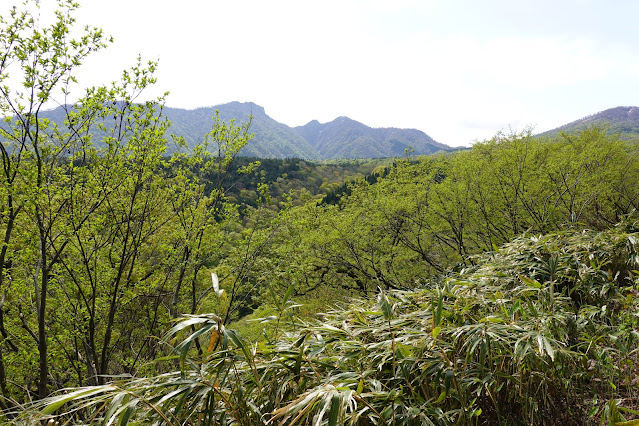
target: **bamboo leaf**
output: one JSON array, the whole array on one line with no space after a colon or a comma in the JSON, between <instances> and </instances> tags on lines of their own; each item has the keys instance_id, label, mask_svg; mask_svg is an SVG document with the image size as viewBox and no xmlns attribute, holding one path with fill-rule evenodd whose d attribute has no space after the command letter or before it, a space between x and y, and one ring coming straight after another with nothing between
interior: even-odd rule
<instances>
[{"instance_id":1,"label":"bamboo leaf","mask_svg":"<svg viewBox=\"0 0 639 426\"><path fill-rule=\"evenodd\" d=\"M553 347L551 345L547 338L544 337L543 340L545 349L547 353L554 362L555 359L555 351Z\"/></svg>"},{"instance_id":2,"label":"bamboo leaf","mask_svg":"<svg viewBox=\"0 0 639 426\"><path fill-rule=\"evenodd\" d=\"M285 294L282 302L284 306L288 301L289 301L294 291L294 285L290 285L287 290Z\"/></svg>"},{"instance_id":3,"label":"bamboo leaf","mask_svg":"<svg viewBox=\"0 0 639 426\"><path fill-rule=\"evenodd\" d=\"M207 351L210 353L213 349L217 340L218 336L218 332L217 330L213 330L211 336L209 344Z\"/></svg>"},{"instance_id":4,"label":"bamboo leaf","mask_svg":"<svg viewBox=\"0 0 639 426\"><path fill-rule=\"evenodd\" d=\"M181 320L166 333L163 340L168 340L180 331L192 325L201 324L212 323L216 324L221 320L218 316L214 314L205 314L207 315L193 316L185 315L183 320Z\"/></svg>"},{"instance_id":5,"label":"bamboo leaf","mask_svg":"<svg viewBox=\"0 0 639 426\"><path fill-rule=\"evenodd\" d=\"M212 272L211 274L212 278L212 282L213 288L215 293L218 294L219 290L219 282L218 277L216 273Z\"/></svg>"},{"instance_id":6,"label":"bamboo leaf","mask_svg":"<svg viewBox=\"0 0 639 426\"><path fill-rule=\"evenodd\" d=\"M378 302L385 318L388 320L392 318L392 307L390 303L388 298L383 290L381 290L379 295Z\"/></svg>"},{"instance_id":7,"label":"bamboo leaf","mask_svg":"<svg viewBox=\"0 0 639 426\"><path fill-rule=\"evenodd\" d=\"M445 392L448 393L451 387L454 377L454 372L452 371L447 371L444 379Z\"/></svg>"},{"instance_id":8,"label":"bamboo leaf","mask_svg":"<svg viewBox=\"0 0 639 426\"><path fill-rule=\"evenodd\" d=\"M442 327L438 326L433 329L431 334L432 334L433 339L437 340L438 335L440 334L442 329L440 328Z\"/></svg>"},{"instance_id":9,"label":"bamboo leaf","mask_svg":"<svg viewBox=\"0 0 639 426\"><path fill-rule=\"evenodd\" d=\"M340 403L340 394L336 394L332 396L332 401L329 416L329 426L337 426L339 418L341 404Z\"/></svg>"},{"instance_id":10,"label":"bamboo leaf","mask_svg":"<svg viewBox=\"0 0 639 426\"><path fill-rule=\"evenodd\" d=\"M616 426L639 426L639 420L629 420L631 421L620 422L616 422L615 425Z\"/></svg>"},{"instance_id":11,"label":"bamboo leaf","mask_svg":"<svg viewBox=\"0 0 639 426\"><path fill-rule=\"evenodd\" d=\"M134 412L135 407L138 403L139 401L138 399L134 399L134 400L128 403L126 409L124 409L120 416L119 423L118 421L118 426L126 426L131 418Z\"/></svg>"},{"instance_id":12,"label":"bamboo leaf","mask_svg":"<svg viewBox=\"0 0 639 426\"><path fill-rule=\"evenodd\" d=\"M434 314L434 327L440 326L441 322L442 315L443 309L443 299L444 295L443 292L440 292L439 295L436 308Z\"/></svg>"},{"instance_id":13,"label":"bamboo leaf","mask_svg":"<svg viewBox=\"0 0 639 426\"><path fill-rule=\"evenodd\" d=\"M216 273L212 272L211 274L212 276L212 280L214 292L215 293L217 298L220 299L225 299L226 295L225 290L219 288L219 281L218 277Z\"/></svg>"},{"instance_id":14,"label":"bamboo leaf","mask_svg":"<svg viewBox=\"0 0 639 426\"><path fill-rule=\"evenodd\" d=\"M251 360L252 358L249 350L242 338L238 335L236 331L231 329L226 329L225 333L233 342L235 344L239 347L245 356L247 360Z\"/></svg>"},{"instance_id":15,"label":"bamboo leaf","mask_svg":"<svg viewBox=\"0 0 639 426\"><path fill-rule=\"evenodd\" d=\"M522 275L518 275L519 279L526 285L533 288L540 289L542 288L542 284L537 281L531 279Z\"/></svg>"},{"instance_id":16,"label":"bamboo leaf","mask_svg":"<svg viewBox=\"0 0 639 426\"><path fill-rule=\"evenodd\" d=\"M114 386L108 385L104 386L87 388L83 388L74 392L51 398L49 403L41 413L45 415L50 415L52 414L65 404L76 399L86 398L105 392L111 391L116 389Z\"/></svg>"}]
</instances>

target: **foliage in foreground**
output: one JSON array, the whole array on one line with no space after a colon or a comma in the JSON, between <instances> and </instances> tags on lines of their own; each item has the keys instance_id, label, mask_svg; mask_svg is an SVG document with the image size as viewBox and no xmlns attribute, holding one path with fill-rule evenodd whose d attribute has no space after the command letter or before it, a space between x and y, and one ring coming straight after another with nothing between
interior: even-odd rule
<instances>
[{"instance_id":1,"label":"foliage in foreground","mask_svg":"<svg viewBox=\"0 0 639 426\"><path fill-rule=\"evenodd\" d=\"M617 424L638 416L637 357L639 294L635 268L639 265L639 234L636 223L626 222L606 231L571 231L517 238L496 251L478 256L475 266L409 291L380 291L376 300L360 300L324 315L322 320L306 324L288 322L288 330L252 346L231 329L225 329L215 314L184 317L166 336L181 341L175 347L177 371L155 377L126 379L101 386L76 389L41 401L22 414L20 421L59 414L60 422L120 424L134 423L175 425L338 424ZM283 321L290 309L289 292L279 307L279 314L263 320ZM207 339L208 352L198 356L190 349L196 339ZM183 336L194 325L196 332Z\"/></svg>"}]
</instances>

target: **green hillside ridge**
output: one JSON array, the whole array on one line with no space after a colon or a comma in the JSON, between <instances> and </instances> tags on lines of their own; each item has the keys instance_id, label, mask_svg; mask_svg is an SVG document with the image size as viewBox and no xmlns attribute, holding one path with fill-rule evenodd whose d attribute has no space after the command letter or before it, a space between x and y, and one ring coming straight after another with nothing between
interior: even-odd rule
<instances>
[{"instance_id":1,"label":"green hillside ridge","mask_svg":"<svg viewBox=\"0 0 639 426\"><path fill-rule=\"evenodd\" d=\"M639 108L634 106L621 106L612 108L593 114L551 130L541 133L540 136L555 136L561 132L577 132L589 126L605 126L609 134L614 135L618 135L625 140L635 139L639 137Z\"/></svg>"},{"instance_id":2,"label":"green hillside ridge","mask_svg":"<svg viewBox=\"0 0 639 426\"><path fill-rule=\"evenodd\" d=\"M448 146L437 142L421 131L413 129L372 128L347 117L340 117L328 123L321 124L315 120L304 126L291 128L270 118L262 107L253 103L233 102L212 107L185 110L173 108L166 108L166 114L173 123L170 129L177 135L184 136L190 147L196 143L206 131L207 115L212 115L215 109L219 110L221 118L225 120L236 119L238 123L246 122L252 115L251 130L255 135L251 145L244 148L240 155L268 158L343 159L372 158L387 158L403 156L406 149L411 147L416 155L431 154L440 150L445 151L452 150Z\"/></svg>"},{"instance_id":3,"label":"green hillside ridge","mask_svg":"<svg viewBox=\"0 0 639 426\"><path fill-rule=\"evenodd\" d=\"M220 116L224 121L236 120L236 124L246 123L252 117L249 131L255 135L251 144L243 149L240 155L244 156L264 158L293 158L318 159L319 157L316 151L312 146L289 127L270 118L265 112L264 108L252 103L231 102L226 104L213 107L206 107L190 110L166 107L165 114L173 122L168 132L184 137L189 147L193 147L198 143L202 142L204 136L210 129L210 118L215 114L215 110L219 110Z\"/></svg>"},{"instance_id":4,"label":"green hillside ridge","mask_svg":"<svg viewBox=\"0 0 639 426\"><path fill-rule=\"evenodd\" d=\"M304 126L296 127L295 130L317 149L322 158L358 158L363 153L368 153L368 158L399 157L403 156L405 151L411 149L417 155L425 155L440 151L448 151L452 148L435 141L423 132L413 129L381 128L372 128L346 117L340 117L328 123L322 124L314 120Z\"/></svg>"}]
</instances>

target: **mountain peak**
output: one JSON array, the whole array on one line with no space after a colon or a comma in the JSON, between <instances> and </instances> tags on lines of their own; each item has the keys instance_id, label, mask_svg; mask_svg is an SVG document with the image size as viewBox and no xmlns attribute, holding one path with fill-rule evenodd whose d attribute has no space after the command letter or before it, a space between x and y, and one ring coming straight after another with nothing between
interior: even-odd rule
<instances>
[{"instance_id":1,"label":"mountain peak","mask_svg":"<svg viewBox=\"0 0 639 426\"><path fill-rule=\"evenodd\" d=\"M249 115L255 116L259 115L266 116L265 109L261 106L253 102L243 102L233 101L225 104L216 105L215 108L221 110L237 110Z\"/></svg>"},{"instance_id":2,"label":"mountain peak","mask_svg":"<svg viewBox=\"0 0 639 426\"><path fill-rule=\"evenodd\" d=\"M340 116L332 121L324 124L314 120L303 126L297 126L293 129L318 151L320 158L368 158L395 157L403 155L405 150L412 147L417 155L430 154L440 150L450 150L448 146L438 143L423 132L413 129L381 128L373 128L345 116Z\"/></svg>"}]
</instances>

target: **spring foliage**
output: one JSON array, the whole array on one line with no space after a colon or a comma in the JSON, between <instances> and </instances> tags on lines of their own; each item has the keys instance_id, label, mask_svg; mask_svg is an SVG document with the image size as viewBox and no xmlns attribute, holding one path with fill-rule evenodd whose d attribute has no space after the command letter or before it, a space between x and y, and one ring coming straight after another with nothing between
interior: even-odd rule
<instances>
[{"instance_id":1,"label":"spring foliage","mask_svg":"<svg viewBox=\"0 0 639 426\"><path fill-rule=\"evenodd\" d=\"M634 274L639 262L639 235L636 222L631 219L607 231L569 231L518 238L495 251L474 258L477 265L410 291L379 291L376 300L358 300L324 315L321 320L304 323L288 322L286 330L268 341L252 344L224 326L214 314L184 317L166 336L176 340L175 350L182 366L177 371L151 378L112 382L106 386L80 389L41 401L38 405L45 415L69 410L68 419L83 415L106 423L134 421L163 424L545 424L623 421L623 416L638 414L630 408L636 396L638 285ZM188 346L198 336L211 342L208 352L196 357ZM261 321L285 320L286 299L278 315ZM199 327L195 333L182 334L191 324Z\"/></svg>"}]
</instances>

